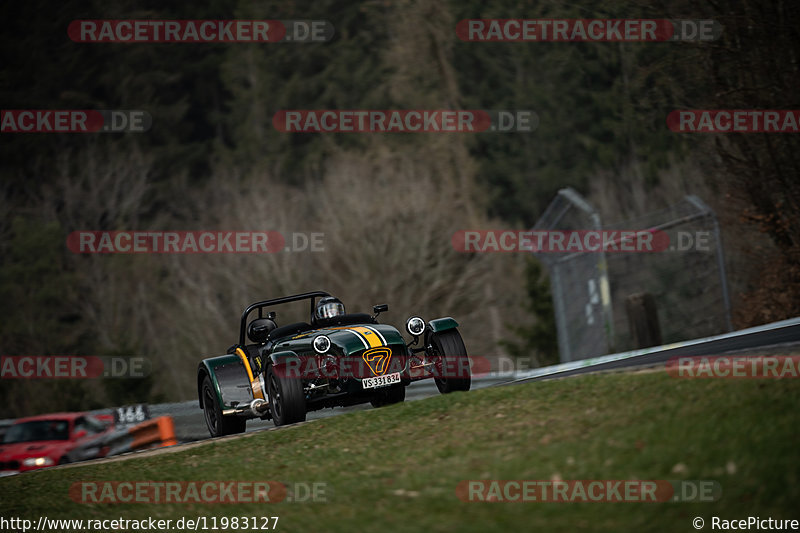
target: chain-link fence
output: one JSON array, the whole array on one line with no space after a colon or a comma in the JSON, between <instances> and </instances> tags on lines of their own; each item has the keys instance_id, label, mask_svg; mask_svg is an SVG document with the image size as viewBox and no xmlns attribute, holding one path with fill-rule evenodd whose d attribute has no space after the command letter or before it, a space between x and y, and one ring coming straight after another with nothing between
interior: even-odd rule
<instances>
[{"instance_id":1,"label":"chain-link fence","mask_svg":"<svg viewBox=\"0 0 800 533\"><path fill-rule=\"evenodd\" d=\"M580 359L657 344L668 343L731 331L730 306L719 226L713 211L695 196L689 196L669 208L634 219L604 225L598 212L573 189L562 189L535 225L532 231L592 231L647 230L657 233L662 244L667 236L670 244L662 250L644 253L604 250L561 253L539 251L535 254L547 267L550 275L558 335L561 362Z\"/></svg>"}]
</instances>

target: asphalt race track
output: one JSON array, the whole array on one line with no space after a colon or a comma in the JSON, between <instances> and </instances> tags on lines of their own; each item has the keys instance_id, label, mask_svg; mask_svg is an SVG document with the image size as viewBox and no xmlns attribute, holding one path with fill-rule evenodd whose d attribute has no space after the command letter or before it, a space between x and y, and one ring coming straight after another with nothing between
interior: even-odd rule
<instances>
[{"instance_id":1,"label":"asphalt race track","mask_svg":"<svg viewBox=\"0 0 800 533\"><path fill-rule=\"evenodd\" d=\"M768 353L782 353L800 347L800 318L798 318L713 337L620 354L613 354L592 359L560 364L528 371L473 377L472 390L495 386L505 386L547 379L561 378L591 373L662 365L672 357L711 355L726 355L749 352ZM202 412L196 399L182 402L155 404L149 406L151 417L170 416L174 419L177 441L182 444L208 439L209 435ZM432 379L414 383L407 388L405 401L414 401L440 395L434 383ZM345 408L325 409L308 413L307 420L317 420L356 411L373 408L368 403ZM248 421L246 433L276 429L272 421L262 421L257 419ZM91 411L95 414L111 414L111 408Z\"/></svg>"},{"instance_id":2,"label":"asphalt race track","mask_svg":"<svg viewBox=\"0 0 800 533\"><path fill-rule=\"evenodd\" d=\"M473 377L472 390L493 386L518 384L532 381L629 368L655 366L664 363L671 358L681 356L718 355L731 354L756 350L781 351L800 345L800 319L794 319L713 337L650 349L640 354L632 352L630 357L565 369L560 365L536 370L540 375L525 378L526 372L509 373L501 375ZM170 415L174 418L178 442L190 442L209 438L202 411L196 401L190 401L154 405L150 406L152 416ZM407 388L406 401L420 400L440 394L432 379L413 383ZM309 413L307 420L321 419L355 411L373 408L368 403L345 408L326 409ZM250 420L247 425L247 432L259 431L274 428L272 421Z\"/></svg>"},{"instance_id":3,"label":"asphalt race track","mask_svg":"<svg viewBox=\"0 0 800 533\"><path fill-rule=\"evenodd\" d=\"M180 443L195 441L210 438L204 419L203 412L200 408L197 400L183 402L158 404L149 405L152 417L168 415L172 416L175 423L176 437ZM411 384L406 390L406 401L412 401L419 400L440 394L437 389L432 379ZM366 409L372 409L372 405L368 403L344 408L338 407L309 412L307 416L307 420L321 419ZM472 386L473 390L507 382L511 376L496 377L474 378ZM248 420L246 432L260 431L275 428L273 421Z\"/></svg>"}]
</instances>

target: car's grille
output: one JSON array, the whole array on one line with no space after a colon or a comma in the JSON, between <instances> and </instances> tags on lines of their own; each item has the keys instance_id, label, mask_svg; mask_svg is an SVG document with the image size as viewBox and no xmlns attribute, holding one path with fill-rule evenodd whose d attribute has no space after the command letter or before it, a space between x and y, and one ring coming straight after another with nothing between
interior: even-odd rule
<instances>
[{"instance_id":1,"label":"car's grille","mask_svg":"<svg viewBox=\"0 0 800 533\"><path fill-rule=\"evenodd\" d=\"M18 470L20 465L18 461L8 461L4 462L0 461L0 470Z\"/></svg>"}]
</instances>

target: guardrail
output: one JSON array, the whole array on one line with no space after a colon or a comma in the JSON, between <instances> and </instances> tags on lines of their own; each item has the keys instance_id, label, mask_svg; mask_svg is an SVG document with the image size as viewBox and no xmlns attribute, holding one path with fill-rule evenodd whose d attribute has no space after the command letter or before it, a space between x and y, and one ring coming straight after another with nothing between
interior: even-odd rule
<instances>
[{"instance_id":1,"label":"guardrail","mask_svg":"<svg viewBox=\"0 0 800 533\"><path fill-rule=\"evenodd\" d=\"M636 366L644 366L666 362L670 357L687 356L714 355L732 351L761 348L771 345L800 342L800 317L714 336L669 344L661 346L612 354L539 368L516 372L506 384L562 377L589 372Z\"/></svg>"}]
</instances>

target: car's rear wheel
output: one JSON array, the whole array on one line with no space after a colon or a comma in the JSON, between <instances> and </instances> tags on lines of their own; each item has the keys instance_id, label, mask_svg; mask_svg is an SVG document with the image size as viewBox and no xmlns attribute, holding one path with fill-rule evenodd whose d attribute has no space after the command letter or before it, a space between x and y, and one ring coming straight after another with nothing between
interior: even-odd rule
<instances>
[{"instance_id":1,"label":"car's rear wheel","mask_svg":"<svg viewBox=\"0 0 800 533\"><path fill-rule=\"evenodd\" d=\"M246 419L237 417L227 417L223 416L211 378L205 375L201 388L202 392L204 417L211 436L216 437L244 432L246 428Z\"/></svg>"},{"instance_id":2,"label":"car's rear wheel","mask_svg":"<svg viewBox=\"0 0 800 533\"><path fill-rule=\"evenodd\" d=\"M469 391L471 386L471 374L467 352L460 333L455 329L450 329L432 335L430 342L432 349L429 355L436 360L435 382L440 393L445 394L457 391Z\"/></svg>"},{"instance_id":3,"label":"car's rear wheel","mask_svg":"<svg viewBox=\"0 0 800 533\"><path fill-rule=\"evenodd\" d=\"M405 398L405 386L401 384L377 391L375 395L371 401L371 405L376 408L384 406L403 402Z\"/></svg>"},{"instance_id":4,"label":"car's rear wheel","mask_svg":"<svg viewBox=\"0 0 800 533\"><path fill-rule=\"evenodd\" d=\"M276 373L270 364L267 369L267 386L272 418L276 426L281 426L306 420L306 408L301 379L281 376Z\"/></svg>"}]
</instances>

